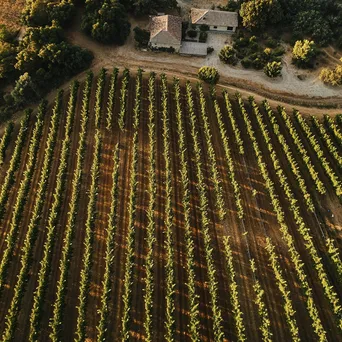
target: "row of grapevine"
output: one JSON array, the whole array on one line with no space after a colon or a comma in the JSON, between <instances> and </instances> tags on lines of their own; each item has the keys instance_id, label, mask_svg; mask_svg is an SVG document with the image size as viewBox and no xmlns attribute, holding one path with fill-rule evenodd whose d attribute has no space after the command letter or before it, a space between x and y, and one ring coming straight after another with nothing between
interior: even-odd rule
<instances>
[{"instance_id":1,"label":"row of grapevine","mask_svg":"<svg viewBox=\"0 0 342 342\"><path fill-rule=\"evenodd\" d=\"M7 170L0 192L0 220L2 219L5 212L5 209L9 194L11 188L14 183L15 179L15 173L19 167L21 157L21 153L26 139L28 134L28 125L32 110L29 109L25 111L23 119L21 120L19 133L15 142L15 147L10 162L9 167Z\"/></svg>"},{"instance_id":2,"label":"row of grapevine","mask_svg":"<svg viewBox=\"0 0 342 342\"><path fill-rule=\"evenodd\" d=\"M330 180L335 190L336 195L340 198L342 198L342 184L339 178L333 170L329 162L326 158L316 138L311 131L310 127L302 116L298 111L294 112L295 117L306 137L310 143L318 158L322 166Z\"/></svg>"},{"instance_id":3,"label":"row of grapevine","mask_svg":"<svg viewBox=\"0 0 342 342\"><path fill-rule=\"evenodd\" d=\"M149 168L147 172L149 182L148 189L149 199L147 211L147 228L146 226L147 234L147 253L145 261L145 270L146 274L145 281L144 306L145 310L145 316L143 324L145 332L145 337L146 341L152 341L153 324L152 317L153 305L154 283L153 269L154 267L154 245L156 241L155 230L155 211L157 187L156 180L156 167L155 152L156 148L155 127L155 114L156 110L155 105L155 74L152 72L149 78L148 89L149 108L148 109L149 116L148 123L148 131L149 145L148 158Z\"/></svg>"},{"instance_id":4,"label":"row of grapevine","mask_svg":"<svg viewBox=\"0 0 342 342\"><path fill-rule=\"evenodd\" d=\"M40 268L38 274L37 286L34 293L33 306L30 316L30 323L29 342L39 341L40 326L42 315L42 309L50 272L51 268L51 261L56 235L56 229L64 192L67 170L71 141L71 136L76 107L77 95L79 86L78 82L72 82L67 111L67 115L65 127L65 135L62 144L62 149L57 174L56 185L54 190L52 206L50 208L48 220L46 227L46 236L43 248L43 257L40 263Z\"/></svg>"},{"instance_id":5,"label":"row of grapevine","mask_svg":"<svg viewBox=\"0 0 342 342\"><path fill-rule=\"evenodd\" d=\"M224 237L224 251L226 259L226 263L227 273L229 277L229 286L231 302L233 309L233 313L236 327L237 331L237 337L238 341L245 341L246 339L245 331L245 327L243 319L243 314L240 307L239 298L239 294L237 288L237 283L235 277L236 275L233 264L233 256L229 241L229 237Z\"/></svg>"},{"instance_id":6,"label":"row of grapevine","mask_svg":"<svg viewBox=\"0 0 342 342\"><path fill-rule=\"evenodd\" d=\"M339 253L340 253L339 249L336 247L333 239L327 238L326 241L326 245L328 253L333 263L336 268L338 274L340 278L341 281L342 279L342 261Z\"/></svg>"},{"instance_id":7,"label":"row of grapevine","mask_svg":"<svg viewBox=\"0 0 342 342\"><path fill-rule=\"evenodd\" d=\"M189 320L189 333L190 337L193 342L200 340L199 331L199 295L196 293L195 260L194 252L195 248L190 219L190 213L191 209L190 200L190 182L188 172L188 161L186 149L185 130L183 120L183 116L181 104L181 91L179 81L179 79L174 79L174 89L175 91L174 98L176 105L176 115L178 138L180 161L180 171L182 187L182 201L184 216L183 223L184 221L184 235L185 241L186 263L187 281L186 285L188 290Z\"/></svg>"},{"instance_id":8,"label":"row of grapevine","mask_svg":"<svg viewBox=\"0 0 342 342\"><path fill-rule=\"evenodd\" d=\"M278 257L275 252L275 248L272 244L270 238L266 237L266 249L269 254L270 266L271 266L276 279L277 285L282 296L284 301L284 305L283 305L285 313L287 323L289 327L291 333L292 341L299 342L300 340L298 327L297 322L295 318L295 311L293 307L292 300L290 296L290 292L288 286L288 284L283 275L281 267L278 261Z\"/></svg>"},{"instance_id":9,"label":"row of grapevine","mask_svg":"<svg viewBox=\"0 0 342 342\"><path fill-rule=\"evenodd\" d=\"M342 129L340 129L336 121L328 115L324 115L324 121L326 126L339 144L339 146L342 146Z\"/></svg>"},{"instance_id":10,"label":"row of grapevine","mask_svg":"<svg viewBox=\"0 0 342 342\"><path fill-rule=\"evenodd\" d=\"M168 95L167 80L165 74L161 74L161 101L162 105L163 155L165 166L165 194L166 198L165 203L165 215L164 219L165 231L165 250L166 258L165 269L166 297L165 295L166 303L166 309L165 307L166 314L165 327L166 331L164 337L167 342L171 342L174 341L175 326L175 298L174 300L176 284L175 274L174 251L173 220L172 197L173 193L172 184L171 155L170 146L170 131L168 103Z\"/></svg>"},{"instance_id":11,"label":"row of grapevine","mask_svg":"<svg viewBox=\"0 0 342 342\"><path fill-rule=\"evenodd\" d=\"M50 323L52 331L49 338L53 341L61 341L61 330L63 322L65 299L67 289L68 275L72 253L73 239L76 221L76 217L80 195L80 189L82 177L83 160L85 152L86 142L87 127L89 116L89 111L90 97L93 77L93 73L88 73L83 92L81 115L81 128L78 140L78 147L76 153L76 165L73 177L71 198L69 204L69 209L65 231L65 235L63 243L62 254L59 267L60 273L57 283L56 297L53 306L53 316Z\"/></svg>"},{"instance_id":12,"label":"row of grapevine","mask_svg":"<svg viewBox=\"0 0 342 342\"><path fill-rule=\"evenodd\" d=\"M103 98L104 88L106 77L106 69L102 68L99 75L97 82L97 87L95 97L96 97L94 110L95 116L95 129L99 129L101 121L101 113Z\"/></svg>"},{"instance_id":13,"label":"row of grapevine","mask_svg":"<svg viewBox=\"0 0 342 342\"><path fill-rule=\"evenodd\" d=\"M132 156L130 170L130 191L128 207L128 223L126 241L126 253L123 294L122 296L123 306L122 325L121 329L122 341L128 341L130 338L129 330L131 321L131 300L133 276L135 241L135 236L136 228L135 224L136 210L137 188L138 184L137 176L138 162L138 135L139 121L141 112L142 90L142 81L141 76L142 70L139 70L139 74L136 80L136 88L133 115L133 125L134 129L132 145Z\"/></svg>"},{"instance_id":14,"label":"row of grapevine","mask_svg":"<svg viewBox=\"0 0 342 342\"><path fill-rule=\"evenodd\" d=\"M229 99L229 96L227 91L223 91L223 95L227 112L234 134L236 143L237 143L239 151L239 154L244 155L244 150L243 141L241 137L241 133L236 121L233 111L231 103Z\"/></svg>"},{"instance_id":15,"label":"row of grapevine","mask_svg":"<svg viewBox=\"0 0 342 342\"><path fill-rule=\"evenodd\" d=\"M342 167L342 157L335 144L335 143L330 136L323 125L319 122L318 118L314 116L311 116L311 119L314 125L318 131L322 140L326 146L329 152L337 163L337 164L341 169Z\"/></svg>"},{"instance_id":16,"label":"row of grapevine","mask_svg":"<svg viewBox=\"0 0 342 342\"><path fill-rule=\"evenodd\" d=\"M5 155L6 150L9 144L11 139L11 135L13 131L14 127L14 125L12 121L7 124L5 131L0 141L0 166L3 165L4 161Z\"/></svg>"},{"instance_id":17,"label":"row of grapevine","mask_svg":"<svg viewBox=\"0 0 342 342\"><path fill-rule=\"evenodd\" d=\"M289 184L289 182L280 164L279 160L270 140L268 131L258 108L253 99L249 99L253 105L254 113L257 119L258 124L271 157L275 171L278 177L280 184L284 191L289 203L289 208L293 214L295 222L298 227L298 231L305 241L305 247L311 257L316 269L320 281L323 287L325 293L333 308L333 310L339 320L339 324L342 329L342 308L339 303L339 299L337 294L331 285L326 272L325 271L323 263L314 244L313 239L310 233L310 229L306 225L300 213L300 208Z\"/></svg>"},{"instance_id":18,"label":"row of grapevine","mask_svg":"<svg viewBox=\"0 0 342 342\"><path fill-rule=\"evenodd\" d=\"M265 182L266 188L270 196L272 205L278 221L283 238L288 248L288 250L295 268L296 273L306 301L305 303L309 314L312 320L312 326L320 341L326 341L326 333L324 329L316 306L313 299L313 291L307 280L307 276L304 270L304 264L294 244L294 240L292 236L289 232L288 228L285 222L285 214L278 198L274 184L271 179L265 162L264 161L262 152L256 138L254 130L248 114L244 107L244 105L241 97L238 93L238 99L241 111L248 135L252 143L253 148L261 174Z\"/></svg>"},{"instance_id":19,"label":"row of grapevine","mask_svg":"<svg viewBox=\"0 0 342 342\"><path fill-rule=\"evenodd\" d=\"M302 193L306 204L309 211L314 212L315 208L312 198L309 192L299 167L285 138L283 134L281 133L279 123L278 125L277 120L268 102L265 100L263 103L264 107L272 125L273 131L279 142L285 155L288 162L291 168L291 170L297 181L300 189ZM256 106L255 101L251 105Z\"/></svg>"},{"instance_id":20,"label":"row of grapevine","mask_svg":"<svg viewBox=\"0 0 342 342\"><path fill-rule=\"evenodd\" d=\"M111 74L109 90L107 103L107 107L106 126L107 130L111 130L112 126L113 118L113 113L115 106L115 101L116 97L117 87L118 72L119 72L118 68L113 68L112 74Z\"/></svg>"},{"instance_id":21,"label":"row of grapevine","mask_svg":"<svg viewBox=\"0 0 342 342\"><path fill-rule=\"evenodd\" d=\"M119 127L121 131L124 129L125 125L125 121L127 108L128 88L129 81L130 77L130 71L126 68L123 73L122 81L121 85L120 94L120 110L118 120Z\"/></svg>"},{"instance_id":22,"label":"row of grapevine","mask_svg":"<svg viewBox=\"0 0 342 342\"><path fill-rule=\"evenodd\" d=\"M228 136L223 120L222 113L217 100L214 93L214 89L212 90L213 94L212 95L214 108L219 127L221 138L223 145L227 163L228 167L228 172L231 183L234 191L235 201L237 208L237 215L241 220L244 216L244 212L242 204L241 193L239 184L236 179L234 161L232 157L232 153L229 146L229 140Z\"/></svg>"},{"instance_id":23,"label":"row of grapevine","mask_svg":"<svg viewBox=\"0 0 342 342\"><path fill-rule=\"evenodd\" d=\"M50 126L46 144L43 165L40 175L35 203L32 211L32 215L29 223L23 246L20 260L21 266L14 289L14 294L11 301L9 310L5 318L6 324L5 330L2 336L2 340L8 342L13 340L22 301L25 289L26 282L32 262L32 255L36 240L38 228L41 219L41 215L45 201L47 190L48 181L50 173L57 136L58 128L62 110L62 104L63 92L61 89L57 94L57 95L51 118Z\"/></svg>"},{"instance_id":24,"label":"row of grapevine","mask_svg":"<svg viewBox=\"0 0 342 342\"><path fill-rule=\"evenodd\" d=\"M223 220L226 214L224 197L223 193L221 177L220 177L217 165L216 155L212 140L212 135L210 127L209 120L206 107L206 100L204 94L202 85L198 83L198 88L197 86L200 101L201 117L203 121L204 126L204 130L210 166L211 177L210 179L214 186L215 196L216 203L215 203L218 214L219 219Z\"/></svg>"},{"instance_id":25,"label":"row of grapevine","mask_svg":"<svg viewBox=\"0 0 342 342\"><path fill-rule=\"evenodd\" d=\"M322 182L316 169L299 135L294 125L289 116L286 112L284 107L278 107L278 111L281 116L290 135L296 147L302 158L303 162L304 162L309 173L316 187L317 191L321 194L325 194L326 190L324 183Z\"/></svg>"},{"instance_id":26,"label":"row of grapevine","mask_svg":"<svg viewBox=\"0 0 342 342\"><path fill-rule=\"evenodd\" d=\"M2 291L6 278L8 268L12 259L16 244L20 224L23 214L24 207L28 196L35 167L40 141L42 135L44 120L47 108L47 102L43 101L39 106L38 109L35 126L33 130L29 146L28 157L23 175L17 194L15 203L12 209L12 214L9 229L6 233L6 246L0 264L0 291Z\"/></svg>"},{"instance_id":27,"label":"row of grapevine","mask_svg":"<svg viewBox=\"0 0 342 342\"><path fill-rule=\"evenodd\" d=\"M203 172L201 159L202 155L202 150L200 146L197 129L198 125L194 105L191 83L188 81L186 85L187 110L190 121L190 131L192 138L195 161L195 170L197 181L196 185L199 196L199 209L201 217L201 232L203 233L205 257L209 281L208 282L209 291L211 299L211 307L213 314L213 323L214 337L216 341L221 341L224 337L223 328L222 326L223 322L221 310L219 306L218 289L218 284L216 276L217 271L214 263L212 242L210 234L210 221L208 213L208 195Z\"/></svg>"},{"instance_id":28,"label":"row of grapevine","mask_svg":"<svg viewBox=\"0 0 342 342\"><path fill-rule=\"evenodd\" d=\"M101 142L101 133L96 129L94 138L95 138L93 154L93 159L91 169L91 182L88 195L89 199L87 207L87 216L85 226L85 231L84 248L82 260L82 266L80 274L80 279L78 301L79 303L77 307L77 323L75 335L75 341L80 342L86 340L86 309L88 301L88 294L90 282L92 262L93 238L96 214L96 204L98 192L98 181L100 166Z\"/></svg>"},{"instance_id":29,"label":"row of grapevine","mask_svg":"<svg viewBox=\"0 0 342 342\"><path fill-rule=\"evenodd\" d=\"M260 330L263 337L263 341L270 341L272 335L270 326L270 322L267 309L264 300L264 291L257 277L257 270L254 259L252 259L249 249L249 246L247 234L243 220L241 220L241 225L242 223L247 249L247 255L250 262L253 275L253 286L256 297L255 302L258 307L258 313L261 321ZM231 278L233 274L232 283L232 292L235 293L231 298L233 308L236 307L233 311L235 316L238 334L242 340L244 337L242 314L238 299L238 293L235 278L235 272L233 266L232 259L228 259L231 261L229 266L231 271L228 270ZM234 134L235 142L239 148L239 153L243 158L244 152L243 142L240 129L237 124L228 93L224 90L223 94L228 115ZM229 244L227 240L228 245L226 249L226 253L230 258L231 253Z\"/></svg>"},{"instance_id":30,"label":"row of grapevine","mask_svg":"<svg viewBox=\"0 0 342 342\"><path fill-rule=\"evenodd\" d=\"M106 341L106 334L108 323L110 300L110 295L112 282L114 258L115 238L117 227L118 196L119 192L118 184L119 176L119 146L118 143L115 147L113 156L114 166L112 176L112 181L113 183L111 191L111 200L110 211L108 218L106 246L106 250L104 258L105 264L105 271L102 283L103 286L101 298L101 305L99 311L100 319L97 328L98 333L97 336L97 341L102 342Z\"/></svg>"},{"instance_id":31,"label":"row of grapevine","mask_svg":"<svg viewBox=\"0 0 342 342\"><path fill-rule=\"evenodd\" d=\"M255 294L256 298L255 302L258 308L258 312L261 322L260 328L259 328L262 335L262 340L265 342L271 342L272 340L272 334L271 330L269 314L267 308L265 304L264 297L265 292L262 288L260 282L257 277L257 269L255 265L255 261L254 259L250 259L251 268L253 273L254 278L254 282L253 287Z\"/></svg>"}]
</instances>

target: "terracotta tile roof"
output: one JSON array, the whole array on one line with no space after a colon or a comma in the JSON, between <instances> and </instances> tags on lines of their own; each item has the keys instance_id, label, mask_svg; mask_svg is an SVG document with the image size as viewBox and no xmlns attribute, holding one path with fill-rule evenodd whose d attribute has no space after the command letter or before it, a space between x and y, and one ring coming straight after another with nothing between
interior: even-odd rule
<instances>
[{"instance_id":1,"label":"terracotta tile roof","mask_svg":"<svg viewBox=\"0 0 342 342\"><path fill-rule=\"evenodd\" d=\"M238 14L235 12L219 11L215 10L201 9L191 8L191 22L194 24L206 24L210 26L227 26L238 27Z\"/></svg>"},{"instance_id":2,"label":"terracotta tile roof","mask_svg":"<svg viewBox=\"0 0 342 342\"><path fill-rule=\"evenodd\" d=\"M171 15L164 15L162 16L158 16L154 17L151 19L150 30L150 39L152 39L157 36L160 32L164 31L169 33L172 37L178 41L181 41L182 35L182 18L180 17L175 16Z\"/></svg>"}]
</instances>

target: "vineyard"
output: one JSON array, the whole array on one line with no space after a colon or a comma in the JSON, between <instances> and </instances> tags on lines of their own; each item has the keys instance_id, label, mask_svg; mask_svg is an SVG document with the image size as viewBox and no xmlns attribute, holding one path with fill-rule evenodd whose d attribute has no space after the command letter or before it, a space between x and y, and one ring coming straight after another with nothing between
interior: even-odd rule
<instances>
[{"instance_id":1,"label":"vineyard","mask_svg":"<svg viewBox=\"0 0 342 342\"><path fill-rule=\"evenodd\" d=\"M143 71L113 68L93 75L90 71L83 82L73 82L69 91L58 91L53 103L42 102L35 110L26 109L20 122L6 124L0 142L0 331L1 341L243 341L342 341L342 116L305 117L298 111L275 106L266 100L261 103L224 89Z\"/></svg>"}]
</instances>

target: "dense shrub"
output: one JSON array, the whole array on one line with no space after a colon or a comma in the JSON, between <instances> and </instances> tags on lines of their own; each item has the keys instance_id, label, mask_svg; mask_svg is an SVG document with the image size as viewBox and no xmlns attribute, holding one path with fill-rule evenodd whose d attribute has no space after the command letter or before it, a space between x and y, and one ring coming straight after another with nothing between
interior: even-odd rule
<instances>
[{"instance_id":1,"label":"dense shrub","mask_svg":"<svg viewBox=\"0 0 342 342\"><path fill-rule=\"evenodd\" d=\"M252 64L252 61L247 57L243 58L241 61L241 65L245 68L250 68Z\"/></svg>"},{"instance_id":2,"label":"dense shrub","mask_svg":"<svg viewBox=\"0 0 342 342\"><path fill-rule=\"evenodd\" d=\"M329 68L324 68L322 69L320 75L320 79L325 83L334 86L342 85L342 65L335 65L337 66L333 69ZM342 57L341 59L340 58L342 64Z\"/></svg>"},{"instance_id":3,"label":"dense shrub","mask_svg":"<svg viewBox=\"0 0 342 342\"><path fill-rule=\"evenodd\" d=\"M207 32L202 32L204 31L200 32L199 38L199 42L205 43L207 40L208 35Z\"/></svg>"},{"instance_id":4,"label":"dense shrub","mask_svg":"<svg viewBox=\"0 0 342 342\"><path fill-rule=\"evenodd\" d=\"M147 48L147 47L149 43L150 35L149 31L142 29L137 26L137 27L134 28L134 38L136 42L137 47L140 48Z\"/></svg>"},{"instance_id":5,"label":"dense shrub","mask_svg":"<svg viewBox=\"0 0 342 342\"><path fill-rule=\"evenodd\" d=\"M227 45L220 50L219 57L222 62L226 64L236 65L238 60L236 56L236 51L231 46Z\"/></svg>"},{"instance_id":6,"label":"dense shrub","mask_svg":"<svg viewBox=\"0 0 342 342\"><path fill-rule=\"evenodd\" d=\"M205 24L201 24L203 25L200 25L200 31L204 32L209 31L209 26Z\"/></svg>"},{"instance_id":7,"label":"dense shrub","mask_svg":"<svg viewBox=\"0 0 342 342\"><path fill-rule=\"evenodd\" d=\"M197 36L197 31L193 30L189 30L187 33L190 38L196 38Z\"/></svg>"},{"instance_id":8,"label":"dense shrub","mask_svg":"<svg viewBox=\"0 0 342 342\"><path fill-rule=\"evenodd\" d=\"M207 49L207 53L210 54L214 51L214 48L210 46L208 46Z\"/></svg>"},{"instance_id":9,"label":"dense shrub","mask_svg":"<svg viewBox=\"0 0 342 342\"><path fill-rule=\"evenodd\" d=\"M75 13L75 9L74 4L72 0L58 1L58 2L51 0L37 0L33 1L27 1L22 13L22 20L25 25L33 27L43 26L47 25L51 25L53 21L57 22L62 26L68 24Z\"/></svg>"},{"instance_id":10,"label":"dense shrub","mask_svg":"<svg viewBox=\"0 0 342 342\"><path fill-rule=\"evenodd\" d=\"M264 72L268 77L273 78L274 78L281 75L281 73L282 67L281 62L277 62L273 61L274 62L268 62L264 68Z\"/></svg>"},{"instance_id":11,"label":"dense shrub","mask_svg":"<svg viewBox=\"0 0 342 342\"><path fill-rule=\"evenodd\" d=\"M315 44L314 41L304 40L298 40L295 44L295 45L292 52L293 58L293 63L297 66L301 68L313 67L313 61L317 54L317 49Z\"/></svg>"},{"instance_id":12,"label":"dense shrub","mask_svg":"<svg viewBox=\"0 0 342 342\"><path fill-rule=\"evenodd\" d=\"M199 69L198 74L199 79L200 79L210 84L215 84L218 82L219 78L219 73L217 69L213 67L205 66L204 66Z\"/></svg>"}]
</instances>

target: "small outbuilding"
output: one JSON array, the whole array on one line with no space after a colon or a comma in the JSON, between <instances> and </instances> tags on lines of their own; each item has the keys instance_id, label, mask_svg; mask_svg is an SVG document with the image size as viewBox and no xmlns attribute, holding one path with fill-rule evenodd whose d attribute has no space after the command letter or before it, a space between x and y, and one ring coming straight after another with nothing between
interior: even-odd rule
<instances>
[{"instance_id":1,"label":"small outbuilding","mask_svg":"<svg viewBox=\"0 0 342 342\"><path fill-rule=\"evenodd\" d=\"M197 26L206 25L209 27L209 31L213 31L234 33L238 25L238 13L233 12L214 10L203 9L191 8L190 21L193 25Z\"/></svg>"},{"instance_id":2,"label":"small outbuilding","mask_svg":"<svg viewBox=\"0 0 342 342\"><path fill-rule=\"evenodd\" d=\"M181 47L182 31L182 18L177 16L169 15L163 15L161 16L156 16L151 18L150 27L150 40L149 44L152 49L167 49L172 48L178 53Z\"/></svg>"}]
</instances>

